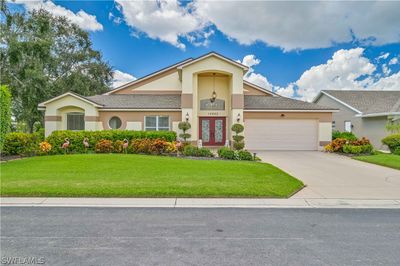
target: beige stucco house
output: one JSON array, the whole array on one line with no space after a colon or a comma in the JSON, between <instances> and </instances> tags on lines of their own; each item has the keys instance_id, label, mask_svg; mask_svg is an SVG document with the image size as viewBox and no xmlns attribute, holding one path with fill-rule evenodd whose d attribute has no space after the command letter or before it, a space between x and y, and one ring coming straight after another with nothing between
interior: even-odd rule
<instances>
[{"instance_id":1,"label":"beige stucco house","mask_svg":"<svg viewBox=\"0 0 400 266\"><path fill-rule=\"evenodd\" d=\"M201 139L203 146L224 146L231 138L231 125L235 123L243 123L246 148L252 150L316 150L331 140L331 125L333 108L282 97L248 82L243 79L249 67L213 52L194 59L190 58L134 81L121 86L104 94L86 97L71 93L61 95L40 104L39 108L45 111L45 131L48 136L53 130L92 130L115 129L142 130L173 130L179 133L178 125L179 121L189 121L191 125L191 141L197 142Z\"/></svg>"},{"instance_id":2,"label":"beige stucco house","mask_svg":"<svg viewBox=\"0 0 400 266\"><path fill-rule=\"evenodd\" d=\"M400 91L389 91L343 90L322 90L312 102L319 104L341 110L333 114L333 130L353 132L357 137L368 137L376 149L388 149L380 142L384 137L390 134L386 129L386 124L400 120Z\"/></svg>"}]
</instances>

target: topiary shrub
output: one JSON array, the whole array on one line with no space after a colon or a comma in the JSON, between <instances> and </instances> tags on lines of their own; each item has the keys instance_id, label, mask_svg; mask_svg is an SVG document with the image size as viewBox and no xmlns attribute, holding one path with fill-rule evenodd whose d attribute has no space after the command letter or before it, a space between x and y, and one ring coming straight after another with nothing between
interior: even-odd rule
<instances>
[{"instance_id":1,"label":"topiary shrub","mask_svg":"<svg viewBox=\"0 0 400 266\"><path fill-rule=\"evenodd\" d=\"M111 140L102 139L104 140L101 140L97 143L96 144L95 149L97 153L109 153L113 152L114 148L113 143Z\"/></svg>"},{"instance_id":2,"label":"topiary shrub","mask_svg":"<svg viewBox=\"0 0 400 266\"><path fill-rule=\"evenodd\" d=\"M190 123L186 121L183 121L178 124L178 128L184 132L178 136L184 140L184 142L187 142L187 139L190 139L191 135L191 134L185 132L191 128L191 124Z\"/></svg>"},{"instance_id":3,"label":"topiary shrub","mask_svg":"<svg viewBox=\"0 0 400 266\"><path fill-rule=\"evenodd\" d=\"M355 133L349 132L341 132L337 130L336 130L332 132L332 140L334 140L338 138L343 139L349 140L352 141L357 140L357 137L353 134Z\"/></svg>"},{"instance_id":4,"label":"topiary shrub","mask_svg":"<svg viewBox=\"0 0 400 266\"><path fill-rule=\"evenodd\" d=\"M395 150L400 147L400 134L393 134L388 136L383 139L382 138L382 143L388 146L391 152L394 153Z\"/></svg>"},{"instance_id":5,"label":"topiary shrub","mask_svg":"<svg viewBox=\"0 0 400 266\"><path fill-rule=\"evenodd\" d=\"M244 126L241 124L237 123L233 125L232 124L231 130L236 134L232 137L234 141L233 146L235 150L241 150L244 148L244 144L243 139L244 141L244 136L238 135L244 131Z\"/></svg>"}]
</instances>

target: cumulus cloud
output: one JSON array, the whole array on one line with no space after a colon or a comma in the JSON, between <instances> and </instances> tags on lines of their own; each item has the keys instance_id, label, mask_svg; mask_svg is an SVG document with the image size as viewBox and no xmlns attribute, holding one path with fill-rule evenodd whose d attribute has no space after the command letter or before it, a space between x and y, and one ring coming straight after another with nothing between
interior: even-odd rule
<instances>
[{"instance_id":1,"label":"cumulus cloud","mask_svg":"<svg viewBox=\"0 0 400 266\"><path fill-rule=\"evenodd\" d=\"M153 39L157 39L171 44L181 49L185 49L185 45L179 38L186 38L188 41L198 45L202 43L207 44L207 39L214 31L206 30L207 24L192 12L192 4L188 4L185 6L181 6L177 0L143 1L132 1L116 0L119 6L119 10L121 11L128 26L129 26L141 33L145 33L149 37Z\"/></svg>"},{"instance_id":2,"label":"cumulus cloud","mask_svg":"<svg viewBox=\"0 0 400 266\"><path fill-rule=\"evenodd\" d=\"M249 69L244 78L247 81L257 85L261 87L271 91L273 86L272 85L267 79L266 77L261 74L257 73L254 72L254 70L253 66L254 66L258 65L261 61L260 59L256 58L256 56L252 54L248 55L247 55L241 60L236 60L239 62L249 67Z\"/></svg>"},{"instance_id":3,"label":"cumulus cloud","mask_svg":"<svg viewBox=\"0 0 400 266\"><path fill-rule=\"evenodd\" d=\"M117 70L116 69L113 73L112 87L115 88L116 88L129 82L132 81L136 80L136 76L135 78L133 75Z\"/></svg>"},{"instance_id":4,"label":"cumulus cloud","mask_svg":"<svg viewBox=\"0 0 400 266\"><path fill-rule=\"evenodd\" d=\"M396 57L392 58L389 62L389 65L394 65L399 64L399 59Z\"/></svg>"},{"instance_id":5,"label":"cumulus cloud","mask_svg":"<svg viewBox=\"0 0 400 266\"><path fill-rule=\"evenodd\" d=\"M389 57L390 53L386 52L388 53L385 53L381 55L376 58L377 60L378 61L383 59L387 59Z\"/></svg>"},{"instance_id":6,"label":"cumulus cloud","mask_svg":"<svg viewBox=\"0 0 400 266\"><path fill-rule=\"evenodd\" d=\"M275 87L274 90L283 96L299 98L303 100L310 101L322 90L385 90L394 90L400 88L400 72L394 73L390 75L391 71L385 63L382 66L383 77L376 75L377 66L369 61L371 60L363 56L364 48L356 48L347 50L339 50L324 64L312 67L303 73L297 81L290 84L286 87Z\"/></svg>"},{"instance_id":7,"label":"cumulus cloud","mask_svg":"<svg viewBox=\"0 0 400 266\"><path fill-rule=\"evenodd\" d=\"M329 47L337 43L351 42L355 40L375 45L400 42L400 17L397 12L400 8L400 2L378 1L353 2L313 1L294 1L289 2L279 1L256 2L238 1L196 1L194 5L197 14L205 21L213 23L218 29L229 37L236 40L240 43L248 45L257 41L261 41L270 45L280 47L286 50L320 48Z\"/></svg>"},{"instance_id":8,"label":"cumulus cloud","mask_svg":"<svg viewBox=\"0 0 400 266\"><path fill-rule=\"evenodd\" d=\"M59 5L54 4L51 0L38 0L34 1L20 0L16 0L15 3L17 4L21 4L29 11L41 9L47 10L47 11L55 16L63 16L68 18L72 23L77 24L81 28L85 30L92 31L99 31L103 30L103 26L97 21L96 16L87 13L81 10L76 13Z\"/></svg>"}]
</instances>

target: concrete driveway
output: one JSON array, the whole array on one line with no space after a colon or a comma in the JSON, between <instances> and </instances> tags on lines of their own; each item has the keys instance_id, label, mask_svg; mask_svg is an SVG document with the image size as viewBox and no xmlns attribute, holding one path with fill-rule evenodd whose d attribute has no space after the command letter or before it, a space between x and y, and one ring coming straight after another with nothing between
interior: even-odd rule
<instances>
[{"instance_id":1,"label":"concrete driveway","mask_svg":"<svg viewBox=\"0 0 400 266\"><path fill-rule=\"evenodd\" d=\"M280 168L295 177L303 181L308 186L293 196L293 198L310 198L375 199L400 199L400 171L393 169L363 162L357 161L343 156L314 151L258 151L257 154L264 162L270 163Z\"/></svg>"}]
</instances>

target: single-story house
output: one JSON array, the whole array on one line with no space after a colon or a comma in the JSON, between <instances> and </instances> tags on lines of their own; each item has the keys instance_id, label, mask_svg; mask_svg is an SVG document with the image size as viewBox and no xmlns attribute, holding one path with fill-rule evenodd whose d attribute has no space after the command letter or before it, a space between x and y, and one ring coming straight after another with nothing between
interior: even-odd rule
<instances>
[{"instance_id":1,"label":"single-story house","mask_svg":"<svg viewBox=\"0 0 400 266\"><path fill-rule=\"evenodd\" d=\"M319 104L332 107L341 110L333 114L333 129L335 130L352 132L359 137L365 137L369 138L374 146L379 149L384 149L381 139L390 134L386 129L386 123L400 119L400 90L391 91L344 90L322 90L312 102Z\"/></svg>"},{"instance_id":2,"label":"single-story house","mask_svg":"<svg viewBox=\"0 0 400 266\"><path fill-rule=\"evenodd\" d=\"M331 124L333 108L283 97L262 88L243 79L249 67L214 52L195 58L190 58L119 87L101 95L83 96L69 92L39 104L39 108L45 111L45 132L46 136L55 130L92 130L115 129L142 130L173 130L178 132L178 122L187 121L191 123L191 140L194 144L201 140L203 146L222 146L232 139L231 126L235 123L243 123L246 148L252 150L316 150L330 141L332 128Z\"/></svg>"}]
</instances>

